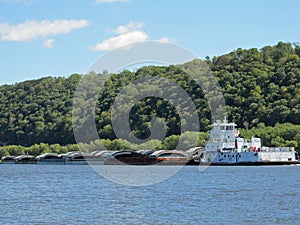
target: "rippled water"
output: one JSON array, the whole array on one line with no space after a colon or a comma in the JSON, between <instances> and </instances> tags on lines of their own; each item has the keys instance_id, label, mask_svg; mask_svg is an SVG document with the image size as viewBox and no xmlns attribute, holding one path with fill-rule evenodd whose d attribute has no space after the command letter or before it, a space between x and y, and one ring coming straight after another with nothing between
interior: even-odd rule
<instances>
[{"instance_id":1,"label":"rippled water","mask_svg":"<svg viewBox=\"0 0 300 225\"><path fill-rule=\"evenodd\" d=\"M155 185L137 187L127 186L116 184L100 176L90 166L68 165L0 165L1 188L0 193L0 224L299 224L300 218L300 166L260 167L211 167L203 172L199 171L197 166L185 167L169 179ZM161 173L168 167L160 167Z\"/></svg>"}]
</instances>

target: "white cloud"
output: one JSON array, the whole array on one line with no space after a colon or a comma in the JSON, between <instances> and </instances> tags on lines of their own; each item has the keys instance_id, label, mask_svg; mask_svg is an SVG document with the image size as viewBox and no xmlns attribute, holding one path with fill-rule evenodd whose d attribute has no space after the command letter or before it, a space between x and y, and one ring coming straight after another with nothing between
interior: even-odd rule
<instances>
[{"instance_id":1,"label":"white cloud","mask_svg":"<svg viewBox=\"0 0 300 225\"><path fill-rule=\"evenodd\" d=\"M89 25L89 21L85 20L57 20L51 21L47 20L39 21L34 20L30 20L16 25L11 25L7 23L0 23L0 39L7 41L19 41L23 42L26 41L30 41L42 37L46 37L51 35L66 34L70 32L75 29L79 29L85 27Z\"/></svg>"},{"instance_id":2,"label":"white cloud","mask_svg":"<svg viewBox=\"0 0 300 225\"><path fill-rule=\"evenodd\" d=\"M147 41L148 39L148 34L142 30L141 29L144 25L143 23L139 22L131 22L126 25L124 25L120 26L115 29L110 29L109 32L114 33L117 35L112 37L111 37L101 42L96 45L91 47L92 50L99 51L107 51L124 46L129 46L134 43ZM159 38L158 43L166 43L171 42L171 38L167 37L164 37L160 39Z\"/></svg>"},{"instance_id":3,"label":"white cloud","mask_svg":"<svg viewBox=\"0 0 300 225\"><path fill-rule=\"evenodd\" d=\"M95 46L92 47L92 50L101 51L107 51L112 50L116 48L132 44L138 42L142 42L147 40L148 39L148 35L145 32L141 31L132 31L132 32L121 34L117 36L109 38L100 43Z\"/></svg>"},{"instance_id":4,"label":"white cloud","mask_svg":"<svg viewBox=\"0 0 300 225\"><path fill-rule=\"evenodd\" d=\"M46 48L53 48L54 44L54 40L53 39L49 39L43 42L43 46Z\"/></svg>"},{"instance_id":5,"label":"white cloud","mask_svg":"<svg viewBox=\"0 0 300 225\"><path fill-rule=\"evenodd\" d=\"M121 2L125 3L129 1L127 0L96 0L96 3L108 3Z\"/></svg>"},{"instance_id":6,"label":"white cloud","mask_svg":"<svg viewBox=\"0 0 300 225\"><path fill-rule=\"evenodd\" d=\"M91 48L92 50L99 51L107 51L124 46L125 46L138 42L142 42L147 40L148 36L144 31L140 30L144 24L140 23L131 22L126 25L123 25L116 28L117 29L110 30L110 32L115 33L118 35L116 36L111 37L92 47Z\"/></svg>"},{"instance_id":7,"label":"white cloud","mask_svg":"<svg viewBox=\"0 0 300 225\"><path fill-rule=\"evenodd\" d=\"M162 37L162 38L157 41L157 42L162 43L168 43L172 41L172 39L168 37Z\"/></svg>"},{"instance_id":8,"label":"white cloud","mask_svg":"<svg viewBox=\"0 0 300 225\"><path fill-rule=\"evenodd\" d=\"M126 25L119 26L117 29L113 30L114 33L121 34L127 33L135 30L139 30L141 27L142 29L143 23L139 23L131 22Z\"/></svg>"}]
</instances>

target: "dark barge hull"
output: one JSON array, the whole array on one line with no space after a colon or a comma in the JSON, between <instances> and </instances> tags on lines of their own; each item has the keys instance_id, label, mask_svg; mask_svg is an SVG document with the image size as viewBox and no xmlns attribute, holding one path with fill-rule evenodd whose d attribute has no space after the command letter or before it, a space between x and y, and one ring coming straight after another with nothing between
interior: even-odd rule
<instances>
[{"instance_id":1,"label":"dark barge hull","mask_svg":"<svg viewBox=\"0 0 300 225\"><path fill-rule=\"evenodd\" d=\"M37 164L37 160L33 160L35 159L31 160L19 160L15 161L15 164Z\"/></svg>"},{"instance_id":2,"label":"dark barge hull","mask_svg":"<svg viewBox=\"0 0 300 225\"><path fill-rule=\"evenodd\" d=\"M148 158L144 158L137 160L133 160L128 158L124 159L125 158L119 159L113 158L109 158L104 161L104 165L133 165L137 166L156 165L166 166L171 165L198 165L199 163L197 164L193 164L195 163L190 164L185 160L159 160Z\"/></svg>"}]
</instances>

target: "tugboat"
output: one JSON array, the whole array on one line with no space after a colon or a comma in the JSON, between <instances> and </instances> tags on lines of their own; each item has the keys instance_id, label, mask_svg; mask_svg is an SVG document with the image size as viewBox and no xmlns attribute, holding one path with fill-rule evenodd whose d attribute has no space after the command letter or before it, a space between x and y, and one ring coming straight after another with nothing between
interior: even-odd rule
<instances>
[{"instance_id":1,"label":"tugboat","mask_svg":"<svg viewBox=\"0 0 300 225\"><path fill-rule=\"evenodd\" d=\"M212 128L209 132L209 140L205 142L205 149L199 153L198 161L203 165L272 165L277 165L300 164L300 161L297 160L297 154L293 147L263 147L262 144L261 138L256 137L252 137L251 140L246 140L240 136L235 123L227 121L226 116L223 122L219 120L212 124Z\"/></svg>"}]
</instances>

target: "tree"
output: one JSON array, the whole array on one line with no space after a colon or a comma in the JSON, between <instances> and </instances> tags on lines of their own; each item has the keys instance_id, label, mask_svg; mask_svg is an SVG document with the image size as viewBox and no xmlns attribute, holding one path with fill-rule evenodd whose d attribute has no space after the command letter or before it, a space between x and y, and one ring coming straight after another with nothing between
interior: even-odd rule
<instances>
[{"instance_id":1,"label":"tree","mask_svg":"<svg viewBox=\"0 0 300 225\"><path fill-rule=\"evenodd\" d=\"M172 135L170 136L164 139L166 140L163 141L163 145L166 150L172 150L176 149L177 144L178 146L179 136L177 135Z\"/></svg>"}]
</instances>

